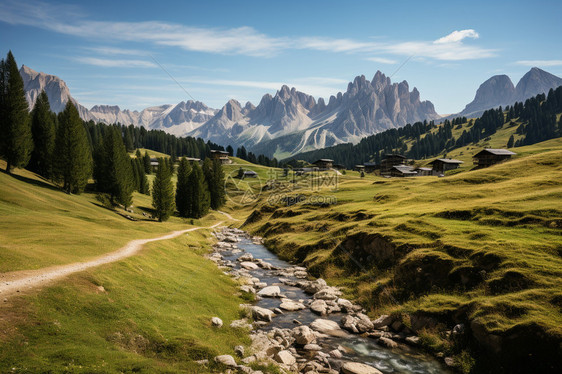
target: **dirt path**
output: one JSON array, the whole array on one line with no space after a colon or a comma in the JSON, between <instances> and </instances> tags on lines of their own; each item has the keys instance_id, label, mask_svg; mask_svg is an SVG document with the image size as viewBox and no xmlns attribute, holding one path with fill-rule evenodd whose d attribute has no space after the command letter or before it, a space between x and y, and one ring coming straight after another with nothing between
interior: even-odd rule
<instances>
[{"instance_id":1,"label":"dirt path","mask_svg":"<svg viewBox=\"0 0 562 374\"><path fill-rule=\"evenodd\" d=\"M171 239L191 231L208 228L213 228L218 226L223 223L220 222L208 227L196 227L179 231L175 231L169 234L155 238L133 240L127 243L124 247L90 261L73 263L69 264L50 267L36 270L11 272L2 274L0 286L0 296L3 298L14 293L21 292L37 287L42 286L50 282L64 277L70 274L78 272L101 265L118 261L134 255L142 248L144 244L155 241Z\"/></svg>"},{"instance_id":2,"label":"dirt path","mask_svg":"<svg viewBox=\"0 0 562 374\"><path fill-rule=\"evenodd\" d=\"M229 214L225 212L218 210L217 211L217 212L222 214L226 216L228 219L236 221L240 221L240 220L233 217Z\"/></svg>"}]
</instances>

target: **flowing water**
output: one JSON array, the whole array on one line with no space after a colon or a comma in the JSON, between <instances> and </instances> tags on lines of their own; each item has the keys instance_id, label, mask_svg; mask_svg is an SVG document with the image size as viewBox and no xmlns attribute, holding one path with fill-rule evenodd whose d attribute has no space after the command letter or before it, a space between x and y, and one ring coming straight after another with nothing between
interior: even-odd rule
<instances>
[{"instance_id":1,"label":"flowing water","mask_svg":"<svg viewBox=\"0 0 562 374\"><path fill-rule=\"evenodd\" d=\"M341 346L345 351L343 359L368 364L378 369L384 373L450 373L445 367L433 358L415 351L411 348L391 350L375 344L375 340L370 338L352 334L344 333L340 336L321 339L318 343L326 353ZM339 322L344 313L335 313L320 317L313 313L309 308L303 310L292 312L287 311L273 318L272 322L261 328L268 331L274 328L291 329L297 326L293 321L298 320L304 325L308 325L318 318L329 319ZM279 276L276 271L259 268L249 272L254 276L258 278L269 286L276 285L280 287L282 294L288 298L296 301L303 300L305 305L312 297L299 288L286 285L281 282L280 278L298 281L299 279L293 277ZM291 264L279 259L263 245L257 244L246 238L237 243L238 248L243 251L252 254L255 259L261 259L278 268L291 267ZM264 298L258 301L255 305L265 308L272 309L278 308L281 302L279 298ZM242 253L236 251L222 251L223 259L233 261L238 269L239 265L236 260Z\"/></svg>"}]
</instances>

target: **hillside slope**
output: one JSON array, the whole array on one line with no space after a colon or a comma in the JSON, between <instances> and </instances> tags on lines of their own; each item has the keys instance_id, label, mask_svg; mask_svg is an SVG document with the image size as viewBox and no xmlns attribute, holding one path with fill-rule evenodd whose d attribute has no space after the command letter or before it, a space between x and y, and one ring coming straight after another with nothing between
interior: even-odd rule
<instances>
[{"instance_id":1,"label":"hillside slope","mask_svg":"<svg viewBox=\"0 0 562 374\"><path fill-rule=\"evenodd\" d=\"M473 372L554 372L561 366L562 316L560 308L562 297L562 139L558 138L531 146L516 148L518 155L514 160L485 169L464 172L445 178L430 177L385 179L369 175L360 179L355 172L341 177L337 191L326 189L315 191L304 189L293 192L305 201L291 206L261 203L243 227L266 238L266 244L284 258L307 265L311 272L345 288L347 294L358 299L374 314L388 312L401 315L404 324L419 333L427 348L456 355L459 360L469 355L477 359ZM323 196L335 198L337 203L328 206L307 204L306 197ZM451 330L456 324L464 324L466 333L460 341L447 339Z\"/></svg>"}]
</instances>

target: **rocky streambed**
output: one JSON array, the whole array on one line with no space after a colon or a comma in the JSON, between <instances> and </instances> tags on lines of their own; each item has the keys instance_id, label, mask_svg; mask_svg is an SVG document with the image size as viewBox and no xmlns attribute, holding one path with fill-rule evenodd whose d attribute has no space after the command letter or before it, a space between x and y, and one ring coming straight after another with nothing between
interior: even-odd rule
<instances>
[{"instance_id":1,"label":"rocky streambed","mask_svg":"<svg viewBox=\"0 0 562 374\"><path fill-rule=\"evenodd\" d=\"M257 373L249 367L253 362L274 363L286 372L315 373L375 374L380 373L447 373L446 368L434 359L420 353L415 348L420 339L391 316L384 315L372 321L361 307L343 298L340 289L328 285L322 279L310 280L306 268L292 265L279 259L263 246L260 238L250 236L240 229L224 228L214 234L218 240L210 257L224 272L239 280L241 292L255 294L256 303L240 305L249 318L233 321L229 326L249 330L252 343L248 353L242 347L235 347L241 364L237 364L233 357L227 355L217 356L215 360L235 370L250 373ZM213 320L214 325L222 325L222 321Z\"/></svg>"}]
</instances>

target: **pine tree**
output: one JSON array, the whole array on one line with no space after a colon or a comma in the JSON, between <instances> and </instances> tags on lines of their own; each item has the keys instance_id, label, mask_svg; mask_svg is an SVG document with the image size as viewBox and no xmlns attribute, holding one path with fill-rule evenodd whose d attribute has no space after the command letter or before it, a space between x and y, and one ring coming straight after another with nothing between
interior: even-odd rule
<instances>
[{"instance_id":1,"label":"pine tree","mask_svg":"<svg viewBox=\"0 0 562 374\"><path fill-rule=\"evenodd\" d=\"M151 159L148 153L148 151L145 151L145 153L143 157L143 164L145 171L146 174L151 174L152 172Z\"/></svg>"},{"instance_id":2,"label":"pine tree","mask_svg":"<svg viewBox=\"0 0 562 374\"><path fill-rule=\"evenodd\" d=\"M507 148L512 148L514 144L514 138L513 134L512 134L509 139L507 143Z\"/></svg>"},{"instance_id":3,"label":"pine tree","mask_svg":"<svg viewBox=\"0 0 562 374\"><path fill-rule=\"evenodd\" d=\"M142 157L140 150L137 148L135 154L136 158L139 159Z\"/></svg>"},{"instance_id":4,"label":"pine tree","mask_svg":"<svg viewBox=\"0 0 562 374\"><path fill-rule=\"evenodd\" d=\"M15 60L13 55L10 50L7 56L6 61L1 64L0 95L0 152L5 158L7 162L6 172L10 173L12 167L24 167L28 164L33 148L33 144L31 132L31 125L29 113L29 107L25 97L24 85Z\"/></svg>"},{"instance_id":5,"label":"pine tree","mask_svg":"<svg viewBox=\"0 0 562 374\"><path fill-rule=\"evenodd\" d=\"M152 190L153 202L154 209L159 222L166 221L173 213L175 209L173 184L171 180L171 174L164 159L159 159L159 164L153 184Z\"/></svg>"},{"instance_id":6,"label":"pine tree","mask_svg":"<svg viewBox=\"0 0 562 374\"><path fill-rule=\"evenodd\" d=\"M234 155L234 151L232 146L230 145L229 144L226 148L226 150L229 154L229 156L233 156Z\"/></svg>"},{"instance_id":7,"label":"pine tree","mask_svg":"<svg viewBox=\"0 0 562 374\"><path fill-rule=\"evenodd\" d=\"M189 212L190 208L193 204L193 199L192 192L189 185L189 175L191 171L191 168L186 158L181 158L178 168L177 173L176 200L176 206L180 216L183 217L188 217Z\"/></svg>"},{"instance_id":8,"label":"pine tree","mask_svg":"<svg viewBox=\"0 0 562 374\"><path fill-rule=\"evenodd\" d=\"M125 147L119 128L115 127L109 127L104 135L103 142L103 148L102 163L103 175L100 180L97 180L98 189L109 194L111 199L112 204L118 203L122 205L126 208L132 204L132 193L135 187L131 159Z\"/></svg>"},{"instance_id":9,"label":"pine tree","mask_svg":"<svg viewBox=\"0 0 562 374\"><path fill-rule=\"evenodd\" d=\"M56 134L55 143L55 151L53 161L53 169L54 179L63 183L63 189L68 193L79 193L83 191L92 172L92 156L85 128L77 110L73 103L69 101L64 110L59 116L59 123Z\"/></svg>"},{"instance_id":10,"label":"pine tree","mask_svg":"<svg viewBox=\"0 0 562 374\"><path fill-rule=\"evenodd\" d=\"M46 92L42 91L36 100L34 108L31 114L31 129L34 146L28 166L29 170L31 170L46 178L50 178L52 174L52 162L55 140L55 123L53 115L50 109L49 101Z\"/></svg>"},{"instance_id":11,"label":"pine tree","mask_svg":"<svg viewBox=\"0 0 562 374\"><path fill-rule=\"evenodd\" d=\"M203 172L198 163L193 163L191 172L188 178L188 187L187 192L190 197L191 204L189 204L187 216L193 218L199 218L208 213L210 202L209 193Z\"/></svg>"}]
</instances>

